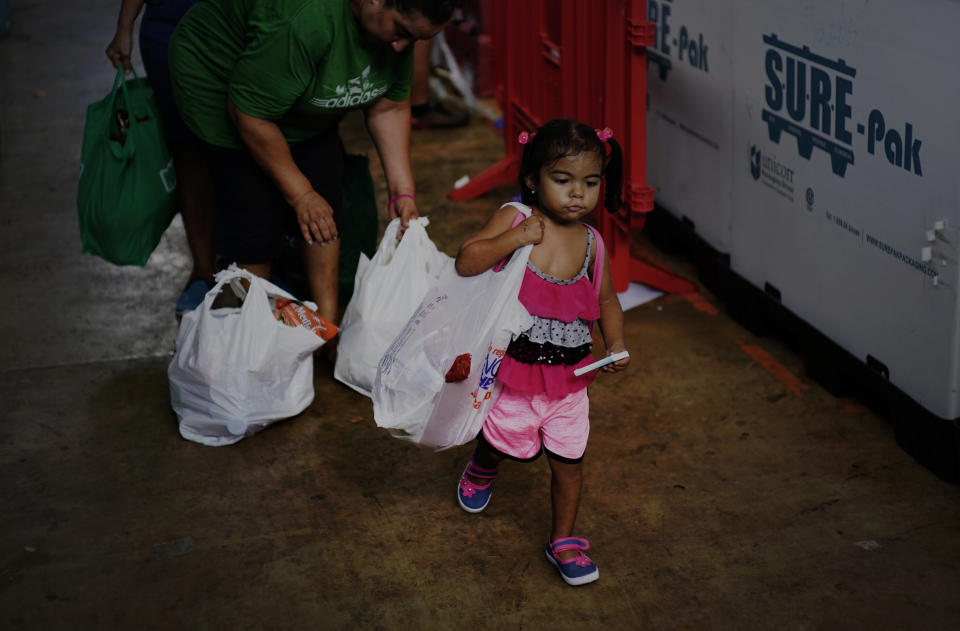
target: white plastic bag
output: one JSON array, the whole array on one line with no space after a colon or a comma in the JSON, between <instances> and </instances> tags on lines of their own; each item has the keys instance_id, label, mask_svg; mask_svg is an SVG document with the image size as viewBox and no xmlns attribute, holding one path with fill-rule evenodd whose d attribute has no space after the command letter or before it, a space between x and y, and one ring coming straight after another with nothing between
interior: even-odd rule
<instances>
[{"instance_id":1,"label":"white plastic bag","mask_svg":"<svg viewBox=\"0 0 960 631\"><path fill-rule=\"evenodd\" d=\"M436 282L442 271L452 268L453 259L438 250L425 231L430 220L423 217L411 220L401 240L396 239L400 223L399 217L390 222L373 258L368 260L362 253L355 278L355 289L341 323L334 377L364 395L370 397L380 358L417 308L425 294Z\"/></svg>"},{"instance_id":2,"label":"white plastic bag","mask_svg":"<svg viewBox=\"0 0 960 631\"><path fill-rule=\"evenodd\" d=\"M462 277L452 268L445 273L427 295L380 361L373 392L375 422L397 437L439 450L463 444L475 438L499 392L499 383L495 379L502 358L511 339L532 325L533 319L517 298L532 245L515 250L505 266L498 271L490 270L472 277ZM449 383L444 379L457 358L469 353L469 374L465 380ZM530 209L520 204L514 204L526 217Z\"/></svg>"},{"instance_id":3,"label":"white plastic bag","mask_svg":"<svg viewBox=\"0 0 960 631\"><path fill-rule=\"evenodd\" d=\"M212 446L230 445L262 429L271 422L297 415L310 405L314 397L312 353L325 342L320 337L306 328L289 326L276 320L271 310L268 295L292 299L291 295L265 280L232 265L216 275L217 285L207 293L200 307L183 316L177 338L175 354L168 368L172 406L178 417L180 434L186 439ZM242 292L241 277L250 283L241 308L212 309L212 304L217 295L230 284ZM303 302L314 310L316 304Z\"/></svg>"}]
</instances>

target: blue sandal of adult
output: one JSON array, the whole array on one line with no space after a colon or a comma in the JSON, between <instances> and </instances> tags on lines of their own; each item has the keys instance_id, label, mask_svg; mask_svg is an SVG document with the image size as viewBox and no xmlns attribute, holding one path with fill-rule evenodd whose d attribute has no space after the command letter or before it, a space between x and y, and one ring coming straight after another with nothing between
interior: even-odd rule
<instances>
[{"instance_id":1,"label":"blue sandal of adult","mask_svg":"<svg viewBox=\"0 0 960 631\"><path fill-rule=\"evenodd\" d=\"M490 469L478 466L471 458L459 479L457 496L460 507L470 513L479 513L486 507L490 500L493 482L498 473L498 469ZM473 482L468 476L476 478L491 480L485 484L479 485Z\"/></svg>"},{"instance_id":2,"label":"blue sandal of adult","mask_svg":"<svg viewBox=\"0 0 960 631\"><path fill-rule=\"evenodd\" d=\"M599 578L599 572L597 566L584 552L590 547L588 540L574 537L567 537L558 539L546 545L546 558L557 568L566 584L577 586L595 581ZM561 559L559 553L576 549L578 555L569 559Z\"/></svg>"},{"instance_id":3,"label":"blue sandal of adult","mask_svg":"<svg viewBox=\"0 0 960 631\"><path fill-rule=\"evenodd\" d=\"M177 316L181 316L185 313L194 310L202 303L205 296L211 287L204 279L194 279L189 282L180 295L176 303L175 309Z\"/></svg>"}]
</instances>

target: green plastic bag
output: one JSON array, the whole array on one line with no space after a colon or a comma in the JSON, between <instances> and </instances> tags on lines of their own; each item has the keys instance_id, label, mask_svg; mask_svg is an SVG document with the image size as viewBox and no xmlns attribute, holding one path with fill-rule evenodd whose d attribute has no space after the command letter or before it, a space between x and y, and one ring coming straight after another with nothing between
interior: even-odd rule
<instances>
[{"instance_id":1,"label":"green plastic bag","mask_svg":"<svg viewBox=\"0 0 960 631\"><path fill-rule=\"evenodd\" d=\"M175 213L175 173L163 133L152 90L145 78L126 79L124 69L119 67L111 93L105 99L88 105L83 138L77 203L83 252L95 254L116 265L145 265Z\"/></svg>"}]
</instances>

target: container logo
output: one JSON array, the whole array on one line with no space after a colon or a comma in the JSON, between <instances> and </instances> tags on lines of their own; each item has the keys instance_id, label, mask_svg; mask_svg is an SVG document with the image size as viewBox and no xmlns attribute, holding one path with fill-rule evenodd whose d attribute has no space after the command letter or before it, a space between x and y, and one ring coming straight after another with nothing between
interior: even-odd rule
<instances>
[{"instance_id":1,"label":"container logo","mask_svg":"<svg viewBox=\"0 0 960 631\"><path fill-rule=\"evenodd\" d=\"M754 180L759 180L761 173L761 152L754 144L750 150L751 155L750 162L750 168L751 174Z\"/></svg>"},{"instance_id":2,"label":"container logo","mask_svg":"<svg viewBox=\"0 0 960 631\"><path fill-rule=\"evenodd\" d=\"M703 73L709 73L709 47L702 32L696 32L686 26L673 24L671 18L673 0L649 0L647 18L655 27L655 44L647 48L647 60L657 66L660 79L665 81L673 65L673 59Z\"/></svg>"},{"instance_id":3,"label":"container logo","mask_svg":"<svg viewBox=\"0 0 960 631\"><path fill-rule=\"evenodd\" d=\"M798 153L807 160L811 159L815 148L829 155L832 173L843 178L849 165L855 164L855 134L864 138L867 153L922 178L921 153L922 141L915 136L914 126L906 121L901 128L894 128L879 108L871 109L865 122L853 123L854 114L848 98L853 94L856 70L841 59L833 60L814 53L806 46L799 47L782 41L774 34L762 36L767 48L764 59L766 81L762 119L767 125L770 140L778 145L784 132L797 139Z\"/></svg>"},{"instance_id":4,"label":"container logo","mask_svg":"<svg viewBox=\"0 0 960 631\"><path fill-rule=\"evenodd\" d=\"M791 201L794 199L794 169L779 160L776 156L763 153L755 144L750 147L750 157L749 166L751 175L755 181L760 182Z\"/></svg>"}]
</instances>

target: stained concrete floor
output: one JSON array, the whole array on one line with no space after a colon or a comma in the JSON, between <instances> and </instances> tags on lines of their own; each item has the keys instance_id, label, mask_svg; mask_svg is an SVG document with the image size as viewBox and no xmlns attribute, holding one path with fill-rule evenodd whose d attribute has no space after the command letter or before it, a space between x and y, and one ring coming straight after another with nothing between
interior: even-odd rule
<instances>
[{"instance_id":1,"label":"stained concrete floor","mask_svg":"<svg viewBox=\"0 0 960 631\"><path fill-rule=\"evenodd\" d=\"M729 318L714 295L666 296L628 312L624 321L634 362L628 372L600 378L591 391L593 424L578 533L591 539L602 578L577 590L564 585L542 554L549 516L547 463L505 465L491 506L480 515L466 515L455 504L454 487L470 446L433 454L391 438L373 425L371 402L333 381L327 364L316 361L316 399L306 412L228 448L208 448L180 439L169 403L166 369L177 328L171 308L189 267L181 226L175 222L145 268L118 268L81 253L74 204L84 106L106 92L113 74L102 53L111 36L117 1L12 0L13 33L0 40L0 278L5 307L0 316L0 627L12 629L442 629L482 627L521 629L957 629L960 618L960 488L941 481L899 449L889 424L854 399L836 398L806 377L798 355L775 338L756 338ZM416 133L413 140L418 190L434 241L449 254L511 191L507 187L466 203L444 199L451 183L492 163L502 154L502 141L481 121L461 131ZM642 233L635 244L681 275L694 276L690 263L652 248ZM344 131L351 149L373 154L356 120Z\"/></svg>"}]
</instances>

